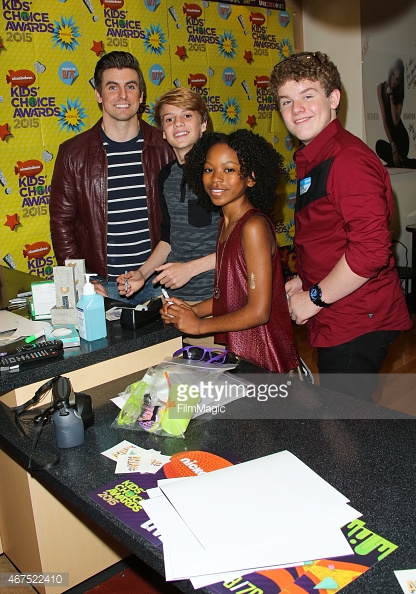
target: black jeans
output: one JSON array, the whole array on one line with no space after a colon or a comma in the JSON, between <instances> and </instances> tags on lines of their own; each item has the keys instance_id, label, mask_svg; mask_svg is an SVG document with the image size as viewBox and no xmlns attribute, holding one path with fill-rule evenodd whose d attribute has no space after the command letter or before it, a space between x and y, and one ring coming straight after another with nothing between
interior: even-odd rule
<instances>
[{"instance_id":1,"label":"black jeans","mask_svg":"<svg viewBox=\"0 0 416 594\"><path fill-rule=\"evenodd\" d=\"M376 331L362 335L346 343L331 347L318 347L318 366L321 386L338 392L351 395L363 400L371 401L373 393L377 386L379 371L390 346L400 333L396 329L386 331Z\"/></svg>"}]
</instances>

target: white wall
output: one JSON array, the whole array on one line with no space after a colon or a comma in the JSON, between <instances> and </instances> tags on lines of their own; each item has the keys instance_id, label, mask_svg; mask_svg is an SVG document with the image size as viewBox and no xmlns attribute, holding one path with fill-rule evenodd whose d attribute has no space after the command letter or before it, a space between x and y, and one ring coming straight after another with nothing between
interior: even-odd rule
<instances>
[{"instance_id":1,"label":"white wall","mask_svg":"<svg viewBox=\"0 0 416 594\"><path fill-rule=\"evenodd\" d=\"M339 117L344 126L354 134L365 140L365 125L363 101L362 69L361 65L362 55L362 37L361 4L359 0L303 0L302 5L304 51L325 51L339 68L343 85L343 90ZM396 212L392 227L393 238L401 240L411 252L411 235L405 229L406 225L416 223L416 172L399 173L393 169L391 177L396 204ZM366 15L373 7L376 15L379 7L379 0L361 0L365 3ZM377 23L373 30L380 34L390 26L391 21L385 20Z\"/></svg>"},{"instance_id":2,"label":"white wall","mask_svg":"<svg viewBox=\"0 0 416 594\"><path fill-rule=\"evenodd\" d=\"M303 0L302 5L304 50L309 51L315 51L320 50L328 54L340 71L343 88L339 117L345 127L351 132L364 139L361 62L360 0L339 0L335 1L321 0Z\"/></svg>"}]
</instances>

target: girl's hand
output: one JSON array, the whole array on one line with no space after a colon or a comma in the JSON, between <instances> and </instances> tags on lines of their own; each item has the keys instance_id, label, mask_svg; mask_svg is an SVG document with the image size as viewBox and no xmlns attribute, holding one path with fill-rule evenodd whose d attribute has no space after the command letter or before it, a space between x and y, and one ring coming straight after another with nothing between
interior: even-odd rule
<instances>
[{"instance_id":1,"label":"girl's hand","mask_svg":"<svg viewBox=\"0 0 416 594\"><path fill-rule=\"evenodd\" d=\"M162 308L159 311L165 323L171 323L170 319L171 317L172 316L168 314L168 309L171 304L174 303L181 306L190 308L190 307L187 303L182 300L175 297L169 297L169 299L164 301Z\"/></svg>"},{"instance_id":2,"label":"girl's hand","mask_svg":"<svg viewBox=\"0 0 416 594\"><path fill-rule=\"evenodd\" d=\"M199 329L201 320L195 313L190 305L183 301L174 297L170 297L168 302L165 303L160 311L162 319L168 324L172 324L181 331L186 333L198 335L200 333Z\"/></svg>"}]
</instances>

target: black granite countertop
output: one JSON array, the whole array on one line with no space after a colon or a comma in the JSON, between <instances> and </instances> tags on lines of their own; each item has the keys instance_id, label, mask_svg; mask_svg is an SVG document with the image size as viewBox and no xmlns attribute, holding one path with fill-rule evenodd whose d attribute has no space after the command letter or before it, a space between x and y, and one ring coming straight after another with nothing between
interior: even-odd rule
<instances>
[{"instance_id":1,"label":"black granite countertop","mask_svg":"<svg viewBox=\"0 0 416 594\"><path fill-rule=\"evenodd\" d=\"M90 390L95 405L95 425L86 431L84 445L62 451L59 463L48 470L33 472L33 476L80 517L85 517L120 542L142 560L164 575L162 552L87 497L89 492L114 480L114 462L101 455L103 451L126 439L143 447L158 450L167 455L186 450L204 450L245 461L284 450L289 450L348 498L352 506L361 511L367 528L398 545L398 549L341 591L346 594L400 593L401 589L392 570L414 568L416 547L416 459L415 418L300 382L293 384L290 398L269 401L266 419L262 409L264 403L248 402L244 399L227 404L227 418L213 417L192 420L183 439L160 437L143 432L110 428L119 411L108 399L117 393L123 379ZM7 407L0 404L0 446L23 467L27 467L31 442L21 436ZM53 426L49 425L43 430L39 444L39 454L47 451L47 445L54 442ZM194 592L189 581L174 582L182 592ZM248 494L248 503L253 507L260 504L254 491ZM301 418L286 418L292 405ZM241 371L253 371L242 366ZM210 507L217 504L211 500Z\"/></svg>"},{"instance_id":2,"label":"black granite countertop","mask_svg":"<svg viewBox=\"0 0 416 594\"><path fill-rule=\"evenodd\" d=\"M179 331L172 326L165 326L160 318L149 322L136 329L121 326L120 321L107 321L107 337L102 339L90 342L82 340L79 348L75 347L64 349L62 358L50 359L43 362L24 367L19 372L4 373L0 374L0 395L17 388L28 384L45 380L58 375L63 374L152 346L182 335ZM10 298L16 296L17 292L30 290L30 283L35 281L44 280L23 272L0 267L0 295L2 306L6 306ZM106 300L106 309L117 303L111 300ZM27 309L21 311L12 312L27 316ZM138 351L138 369L141 369L140 362L140 354ZM36 341L41 342L44 338Z\"/></svg>"},{"instance_id":3,"label":"black granite countertop","mask_svg":"<svg viewBox=\"0 0 416 594\"><path fill-rule=\"evenodd\" d=\"M122 327L119 321L107 321L107 337L90 342L85 341L81 339L80 347L63 349L63 357L49 360L28 366L17 372L5 373L0 376L0 395L13 389L82 368L133 352L138 351L138 369L142 368L140 364L140 350L183 335L172 326L165 326L162 320L158 319L149 323L142 327L135 330Z\"/></svg>"}]
</instances>

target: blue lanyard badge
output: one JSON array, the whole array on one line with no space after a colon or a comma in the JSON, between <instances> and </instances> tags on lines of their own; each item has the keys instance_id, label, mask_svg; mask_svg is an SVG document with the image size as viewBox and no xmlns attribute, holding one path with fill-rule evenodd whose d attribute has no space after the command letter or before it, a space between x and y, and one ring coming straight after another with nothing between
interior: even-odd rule
<instances>
[{"instance_id":1,"label":"blue lanyard badge","mask_svg":"<svg viewBox=\"0 0 416 594\"><path fill-rule=\"evenodd\" d=\"M299 183L299 187L300 195L301 195L307 192L309 189L311 185L311 177L309 177L302 179Z\"/></svg>"}]
</instances>

